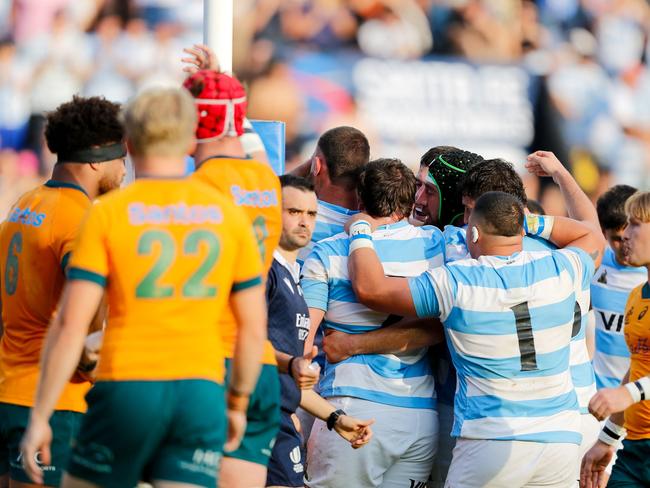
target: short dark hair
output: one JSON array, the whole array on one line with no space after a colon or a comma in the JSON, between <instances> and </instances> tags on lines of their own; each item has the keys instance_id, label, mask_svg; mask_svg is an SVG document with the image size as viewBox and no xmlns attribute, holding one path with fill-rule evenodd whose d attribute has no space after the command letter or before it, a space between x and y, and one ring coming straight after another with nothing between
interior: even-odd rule
<instances>
[{"instance_id":1,"label":"short dark hair","mask_svg":"<svg viewBox=\"0 0 650 488\"><path fill-rule=\"evenodd\" d=\"M534 214L543 215L546 213L545 210L541 204L536 200L532 199L528 199L526 203L526 206L529 211Z\"/></svg>"},{"instance_id":2,"label":"short dark hair","mask_svg":"<svg viewBox=\"0 0 650 488\"><path fill-rule=\"evenodd\" d=\"M124 130L119 118L120 105L109 101L102 97L87 97L74 96L72 100L62 104L55 110L47 114L47 121L45 131L47 145L51 152L56 154L69 153L75 151L122 141L124 137Z\"/></svg>"},{"instance_id":3,"label":"short dark hair","mask_svg":"<svg viewBox=\"0 0 650 488\"><path fill-rule=\"evenodd\" d=\"M398 159L383 158L371 161L364 167L359 176L358 191L360 199L369 215L373 217L387 217L394 213L404 216L409 215L415 202L416 180L414 173Z\"/></svg>"},{"instance_id":4,"label":"short dark hair","mask_svg":"<svg viewBox=\"0 0 650 488\"><path fill-rule=\"evenodd\" d=\"M512 195L518 198L524 206L527 202L527 198L522 180L514 168L512 164L502 159L496 159L484 160L480 165L474 165L467 172L461 184L461 191L463 196L469 197L475 200L485 193L498 191Z\"/></svg>"},{"instance_id":5,"label":"short dark hair","mask_svg":"<svg viewBox=\"0 0 650 488\"><path fill-rule=\"evenodd\" d=\"M279 177L280 183L282 188L289 187L295 188L302 191L307 192L314 192L315 190L314 184L310 181L308 179L290 174L285 174Z\"/></svg>"},{"instance_id":6,"label":"short dark hair","mask_svg":"<svg viewBox=\"0 0 650 488\"><path fill-rule=\"evenodd\" d=\"M639 190L629 185L616 185L611 188L601 196L597 201L596 207L599 221L602 228L608 230L618 230L623 228L627 223L627 217L625 211L625 203L632 195Z\"/></svg>"},{"instance_id":7,"label":"short dark hair","mask_svg":"<svg viewBox=\"0 0 650 488\"><path fill-rule=\"evenodd\" d=\"M524 208L522 203L519 198L511 194L499 191L493 191L482 194L477 200L472 213L473 218L479 219L483 232L493 235L510 237L521 234L523 226L524 216Z\"/></svg>"},{"instance_id":8,"label":"short dark hair","mask_svg":"<svg viewBox=\"0 0 650 488\"><path fill-rule=\"evenodd\" d=\"M317 145L325 160L331 182L351 189L355 187L360 169L368 163L370 151L368 141L365 135L354 127L342 126L328 130L320 136Z\"/></svg>"},{"instance_id":9,"label":"short dark hair","mask_svg":"<svg viewBox=\"0 0 650 488\"><path fill-rule=\"evenodd\" d=\"M436 146L425 152L420 161L421 167L427 167L429 175L434 181L439 191L439 216L437 225L442 228L446 225L455 225L462 220L464 212L461 195L459 191L460 184L469 168L482 163L483 157L475 153L450 146Z\"/></svg>"}]
</instances>

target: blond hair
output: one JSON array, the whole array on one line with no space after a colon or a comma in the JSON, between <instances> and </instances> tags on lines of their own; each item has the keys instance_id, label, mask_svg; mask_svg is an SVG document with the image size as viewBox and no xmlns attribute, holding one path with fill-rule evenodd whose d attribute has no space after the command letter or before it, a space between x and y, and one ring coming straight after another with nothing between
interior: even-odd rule
<instances>
[{"instance_id":1,"label":"blond hair","mask_svg":"<svg viewBox=\"0 0 650 488\"><path fill-rule=\"evenodd\" d=\"M136 156L154 156L175 157L184 156L195 136L195 130L197 122L197 113L193 98L186 90L178 88L154 88L142 92L129 102L124 109L122 117L127 137L129 141L132 153Z\"/></svg>"},{"instance_id":2,"label":"blond hair","mask_svg":"<svg viewBox=\"0 0 650 488\"><path fill-rule=\"evenodd\" d=\"M628 218L637 220L643 223L650 223L650 192L637 192L630 197L626 202L625 207L625 212Z\"/></svg>"}]
</instances>

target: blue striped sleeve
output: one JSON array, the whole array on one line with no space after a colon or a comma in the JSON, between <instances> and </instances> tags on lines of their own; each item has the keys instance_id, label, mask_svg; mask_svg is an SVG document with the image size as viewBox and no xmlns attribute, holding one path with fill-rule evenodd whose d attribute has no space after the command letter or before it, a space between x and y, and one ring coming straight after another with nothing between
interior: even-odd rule
<instances>
[{"instance_id":1,"label":"blue striped sleeve","mask_svg":"<svg viewBox=\"0 0 650 488\"><path fill-rule=\"evenodd\" d=\"M416 311L418 317L438 317L441 313L432 278L429 272L426 272L417 277L409 279L409 286Z\"/></svg>"},{"instance_id":2,"label":"blue striped sleeve","mask_svg":"<svg viewBox=\"0 0 650 488\"><path fill-rule=\"evenodd\" d=\"M329 286L328 284L329 276L325 265L321 259L321 254L317 251L311 253L309 257L305 262L302 268L302 274L300 283L306 303L310 308L314 308L326 311L328 310L329 292Z\"/></svg>"},{"instance_id":3,"label":"blue striped sleeve","mask_svg":"<svg viewBox=\"0 0 650 488\"><path fill-rule=\"evenodd\" d=\"M582 249L575 247L571 247L566 249L576 254L581 264L581 289L587 289L591 286L591 281L595 273L595 263L591 256L587 252Z\"/></svg>"}]
</instances>

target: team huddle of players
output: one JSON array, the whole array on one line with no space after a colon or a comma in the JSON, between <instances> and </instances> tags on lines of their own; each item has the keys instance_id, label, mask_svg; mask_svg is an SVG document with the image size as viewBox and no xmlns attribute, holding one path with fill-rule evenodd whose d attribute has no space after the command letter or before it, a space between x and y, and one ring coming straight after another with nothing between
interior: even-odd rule
<instances>
[{"instance_id":1,"label":"team huddle of players","mask_svg":"<svg viewBox=\"0 0 650 488\"><path fill-rule=\"evenodd\" d=\"M321 135L312 158L289 175L277 177L266 162L260 139L247 127L245 90L235 78L208 68L215 62L204 47L190 49L192 67L183 88L146 90L122 108L101 98L75 98L47 116L46 141L57 160L51 180L20 197L0 227L0 279L2 315L0 346L0 486L133 487L143 480L157 487L501 487L646 486L650 481L650 409L643 400L650 394L649 328L650 194L622 185L611 188L594 206L554 154L539 150L528 157L525 168L534 175L551 177L562 191L569 217L551 217L527 200L522 181L511 164L448 146L437 146L423 154L417 176L398 159L371 159L368 141L358 129L337 126ZM120 190L127 151L135 167L136 181ZM185 155L195 157L196 173L185 178Z\"/></svg>"}]
</instances>

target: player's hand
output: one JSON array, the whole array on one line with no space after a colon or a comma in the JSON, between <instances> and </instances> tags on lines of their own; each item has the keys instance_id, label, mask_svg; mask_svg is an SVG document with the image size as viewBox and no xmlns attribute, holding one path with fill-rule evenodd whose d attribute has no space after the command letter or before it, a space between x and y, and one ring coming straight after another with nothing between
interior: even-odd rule
<instances>
[{"instance_id":1,"label":"player's hand","mask_svg":"<svg viewBox=\"0 0 650 488\"><path fill-rule=\"evenodd\" d=\"M367 214L361 212L354 215L345 223L344 228L345 232L349 234L349 230L352 224L360 220L364 220L368 222L371 226L371 230L374 231L378 227L378 223L372 217Z\"/></svg>"},{"instance_id":2,"label":"player's hand","mask_svg":"<svg viewBox=\"0 0 650 488\"><path fill-rule=\"evenodd\" d=\"M552 152L546 151L537 151L528 155L525 166L529 172L539 177L550 177L555 178L559 173L568 171Z\"/></svg>"},{"instance_id":3,"label":"player's hand","mask_svg":"<svg viewBox=\"0 0 650 488\"><path fill-rule=\"evenodd\" d=\"M228 427L227 438L224 448L225 453L234 451L239 447L245 433L247 424L246 412L228 409L227 412Z\"/></svg>"},{"instance_id":4,"label":"player's hand","mask_svg":"<svg viewBox=\"0 0 650 488\"><path fill-rule=\"evenodd\" d=\"M598 391L591 399L589 403L589 412L599 420L604 420L612 414L624 411L634 403L633 398L625 386L621 386L614 388L605 388Z\"/></svg>"},{"instance_id":5,"label":"player's hand","mask_svg":"<svg viewBox=\"0 0 650 488\"><path fill-rule=\"evenodd\" d=\"M605 470L610 462L615 451L615 447L607 445L601 441L597 441L594 445L584 456L581 463L580 482L581 488L605 488L610 475Z\"/></svg>"},{"instance_id":6,"label":"player's hand","mask_svg":"<svg viewBox=\"0 0 650 488\"><path fill-rule=\"evenodd\" d=\"M196 44L189 48L184 48L183 51L191 56L185 57L180 60L188 65L183 67L183 71L189 73L190 75L200 70L208 69L218 71L220 69L218 61L214 52L207 46L203 44Z\"/></svg>"},{"instance_id":7,"label":"player's hand","mask_svg":"<svg viewBox=\"0 0 650 488\"><path fill-rule=\"evenodd\" d=\"M353 355L351 346L354 341L354 334L349 334L333 329L329 328L325 330L322 346L329 363L337 363L349 358Z\"/></svg>"},{"instance_id":8,"label":"player's hand","mask_svg":"<svg viewBox=\"0 0 650 488\"><path fill-rule=\"evenodd\" d=\"M311 389L319 381L320 375L320 366L316 363L312 362L318 352L318 348L314 345L311 352L302 357L297 357L292 363L292 376L297 385L301 389Z\"/></svg>"},{"instance_id":9,"label":"player's hand","mask_svg":"<svg viewBox=\"0 0 650 488\"><path fill-rule=\"evenodd\" d=\"M334 426L334 430L342 437L346 440L350 442L352 448L357 449L366 445L372 437L373 433L370 425L374 424L374 420L361 420L345 415L341 415Z\"/></svg>"},{"instance_id":10,"label":"player's hand","mask_svg":"<svg viewBox=\"0 0 650 488\"><path fill-rule=\"evenodd\" d=\"M47 419L36 416L32 414L30 418L29 423L21 441L20 446L21 457L24 470L31 480L37 484L43 484L43 471L39 465L39 461L43 465L50 465L51 461L51 456L50 447L52 440L52 431Z\"/></svg>"},{"instance_id":11,"label":"player's hand","mask_svg":"<svg viewBox=\"0 0 650 488\"><path fill-rule=\"evenodd\" d=\"M84 349L82 353L81 359L78 365L76 372L83 380L94 382L95 380L96 367L99 359L100 350L103 342L104 333L103 329L92 333L87 336L84 342Z\"/></svg>"}]
</instances>

